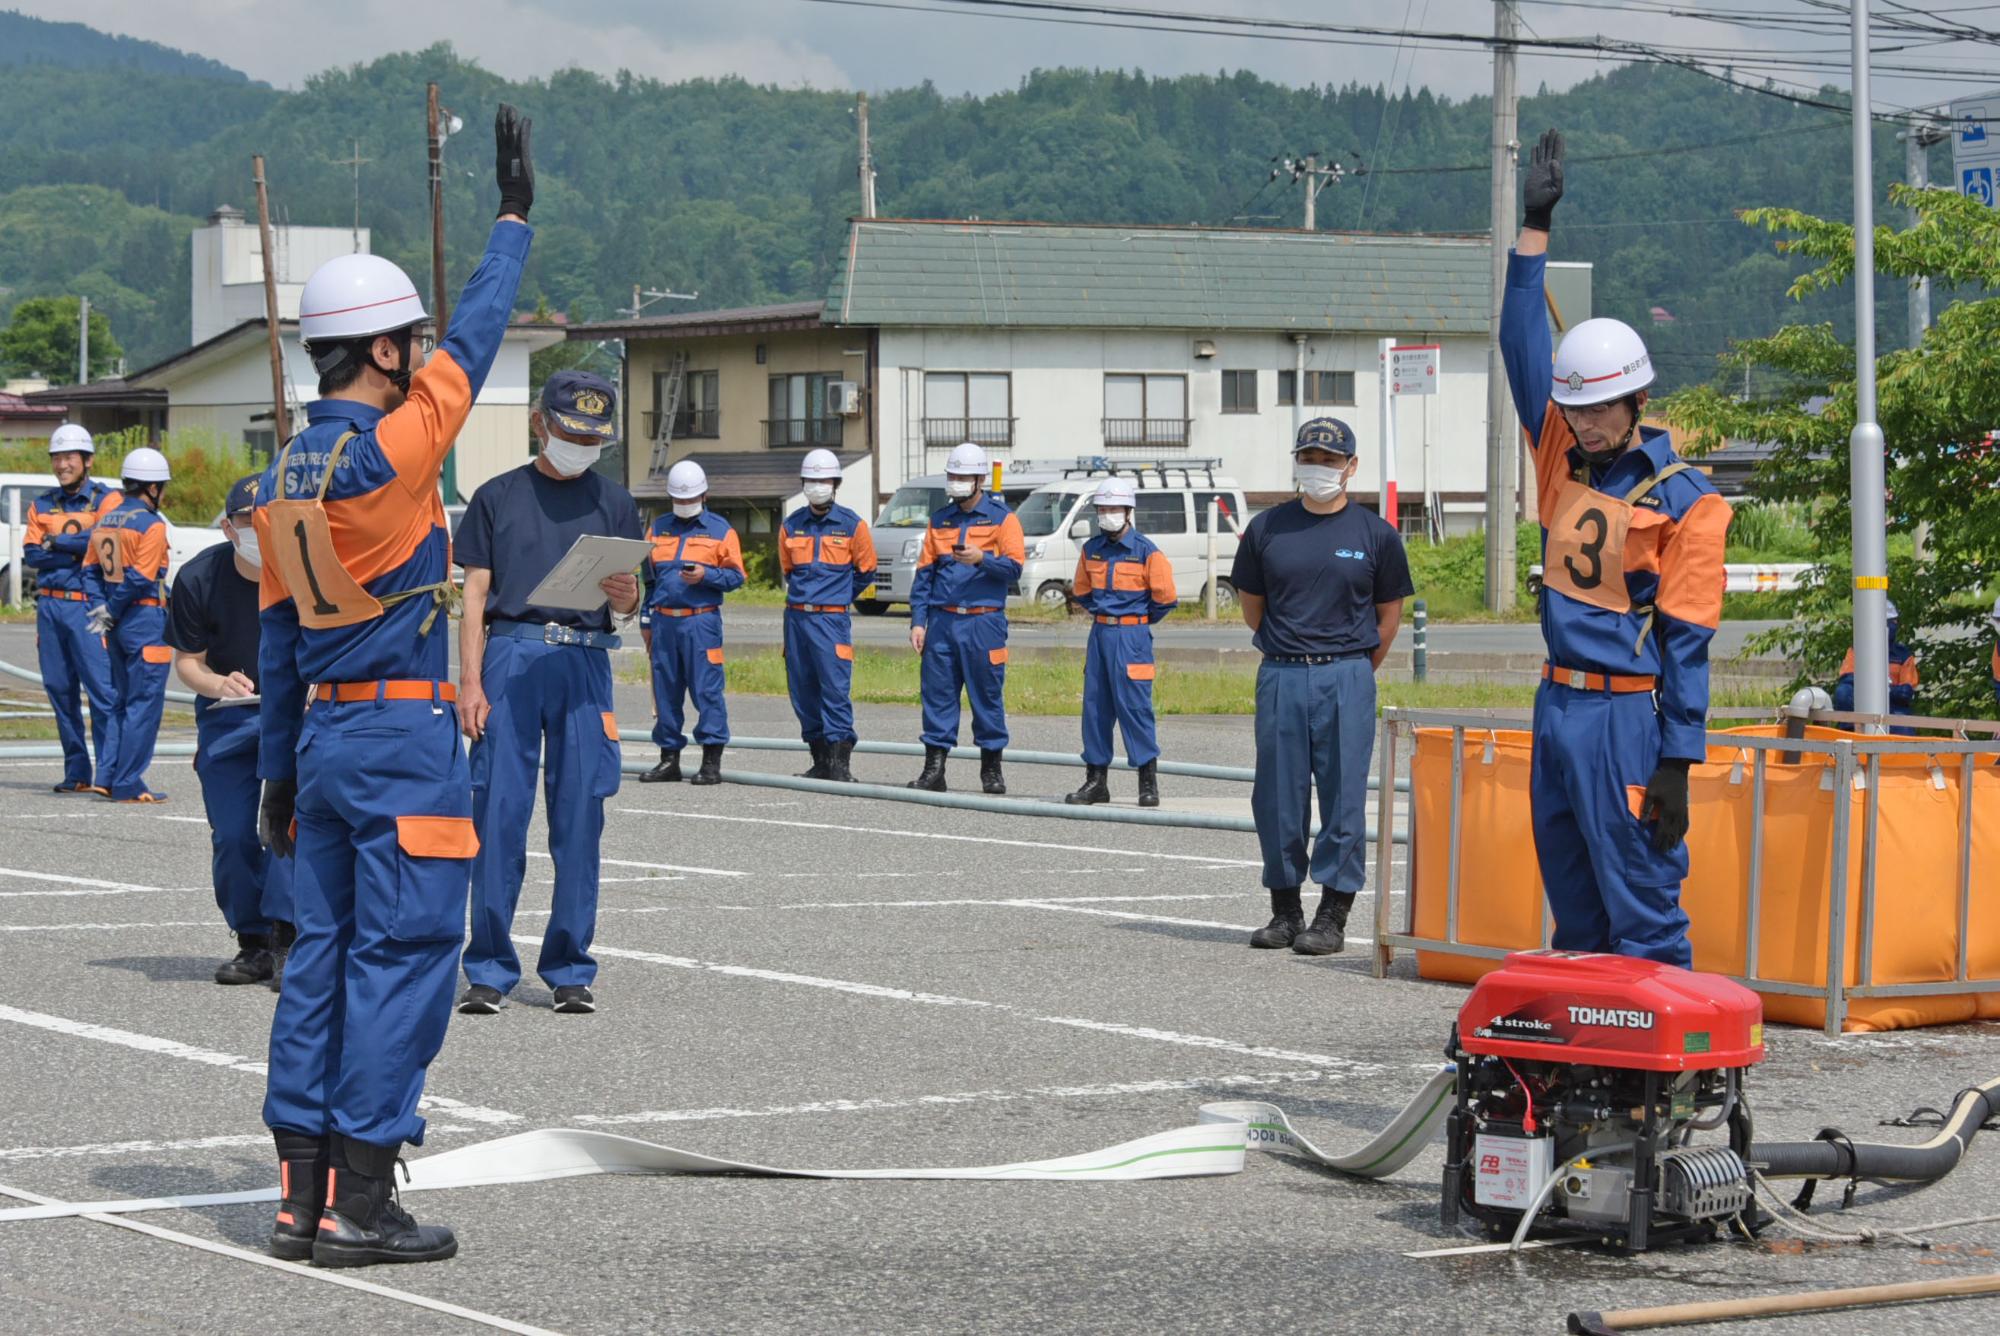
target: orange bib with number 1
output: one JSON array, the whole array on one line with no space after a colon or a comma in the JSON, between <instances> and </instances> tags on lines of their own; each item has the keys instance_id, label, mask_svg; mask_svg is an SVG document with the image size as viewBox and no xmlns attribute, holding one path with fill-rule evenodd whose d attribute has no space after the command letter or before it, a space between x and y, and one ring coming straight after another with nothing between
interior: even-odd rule
<instances>
[{"instance_id":1,"label":"orange bib with number 1","mask_svg":"<svg viewBox=\"0 0 2000 1336\"><path fill-rule=\"evenodd\" d=\"M1634 518L1634 503L1666 478L1689 467L1683 462L1678 462L1645 479L1622 499L1596 490L1572 478L1559 492L1555 512L1548 523L1543 585L1576 600L1621 614L1634 610L1626 580L1626 552Z\"/></svg>"},{"instance_id":2,"label":"orange bib with number 1","mask_svg":"<svg viewBox=\"0 0 2000 1336\"><path fill-rule=\"evenodd\" d=\"M300 624L313 629L330 629L353 625L382 616L384 605L366 591L342 565L334 548L323 500L340 457L354 433L343 434L332 447L318 492L311 498L273 500L266 504L272 542L264 557L275 565L294 603ZM288 443L277 461L276 473L281 485L293 441Z\"/></svg>"}]
</instances>

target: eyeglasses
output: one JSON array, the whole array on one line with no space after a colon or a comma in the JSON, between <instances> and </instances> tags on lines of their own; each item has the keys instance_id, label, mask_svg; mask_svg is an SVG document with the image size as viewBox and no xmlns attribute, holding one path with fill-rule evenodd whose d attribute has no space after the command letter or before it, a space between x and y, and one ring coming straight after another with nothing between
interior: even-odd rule
<instances>
[{"instance_id":1,"label":"eyeglasses","mask_svg":"<svg viewBox=\"0 0 2000 1336\"><path fill-rule=\"evenodd\" d=\"M427 356L435 351L438 341L437 335L434 328L427 328L418 332L413 339L413 343L417 349Z\"/></svg>"},{"instance_id":2,"label":"eyeglasses","mask_svg":"<svg viewBox=\"0 0 2000 1336\"><path fill-rule=\"evenodd\" d=\"M1572 421L1580 419L1593 420L1605 416L1622 403L1620 399L1589 405L1560 405L1560 410L1565 418Z\"/></svg>"}]
</instances>

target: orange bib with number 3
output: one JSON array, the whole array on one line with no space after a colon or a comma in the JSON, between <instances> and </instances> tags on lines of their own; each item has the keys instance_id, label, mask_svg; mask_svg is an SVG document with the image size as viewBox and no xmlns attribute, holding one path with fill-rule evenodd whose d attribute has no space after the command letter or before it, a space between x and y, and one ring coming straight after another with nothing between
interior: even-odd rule
<instances>
[{"instance_id":1,"label":"orange bib with number 3","mask_svg":"<svg viewBox=\"0 0 2000 1336\"><path fill-rule=\"evenodd\" d=\"M317 494L311 498L274 500L266 504L271 541L264 557L276 567L294 603L300 624L312 629L330 629L349 626L382 616L385 605L364 589L342 565L335 550L324 505L324 496L342 452L355 433L342 434L329 454L326 470ZM276 473L281 485L292 443L288 443L277 461Z\"/></svg>"},{"instance_id":2,"label":"orange bib with number 3","mask_svg":"<svg viewBox=\"0 0 2000 1336\"><path fill-rule=\"evenodd\" d=\"M107 528L92 535L92 541L104 580L114 585L124 580L123 540L126 532L121 529Z\"/></svg>"},{"instance_id":3,"label":"orange bib with number 3","mask_svg":"<svg viewBox=\"0 0 2000 1336\"><path fill-rule=\"evenodd\" d=\"M1625 580L1624 550L1633 512L1631 505L1571 479L1559 493L1556 511L1549 524L1543 584L1577 600L1621 614L1632 608Z\"/></svg>"}]
</instances>

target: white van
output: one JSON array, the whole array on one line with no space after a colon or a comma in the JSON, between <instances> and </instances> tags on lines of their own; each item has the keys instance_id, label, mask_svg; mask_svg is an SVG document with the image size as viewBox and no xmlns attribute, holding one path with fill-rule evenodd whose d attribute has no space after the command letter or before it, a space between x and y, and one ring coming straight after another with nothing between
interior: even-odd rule
<instances>
[{"instance_id":1,"label":"white van","mask_svg":"<svg viewBox=\"0 0 2000 1336\"><path fill-rule=\"evenodd\" d=\"M917 565L917 559L931 516L947 504L944 473L913 477L897 488L871 525L871 534L878 556L878 581L854 605L864 615L882 615L893 604L907 604ZM1063 475L1065 466L1025 460L1003 464L1001 494L1010 506L1019 509L1035 489Z\"/></svg>"},{"instance_id":2,"label":"white van","mask_svg":"<svg viewBox=\"0 0 2000 1336\"><path fill-rule=\"evenodd\" d=\"M1016 508L1026 540L1026 562L1013 596L1046 607L1061 607L1074 575L1082 544L1096 531L1092 499L1099 483L1113 474L1131 479L1136 489L1135 527L1154 542L1173 564L1178 599L1189 604L1205 600L1208 575L1208 516L1210 501L1216 501L1220 520L1216 537L1218 606L1233 606L1236 596L1227 576L1237 550L1238 536L1250 518L1245 496L1234 480L1214 473L1215 460L1131 461L1080 460L1060 478L1040 487Z\"/></svg>"},{"instance_id":3,"label":"white van","mask_svg":"<svg viewBox=\"0 0 2000 1336\"><path fill-rule=\"evenodd\" d=\"M21 526L7 535L4 550L0 550L0 599L5 597L9 568L18 544L24 540L29 508L34 499L56 484L48 473L10 473L0 473L0 532L5 532L11 504L18 503ZM173 524L162 516L168 530L169 558L167 581L170 588L175 574L187 561L204 548L227 540L218 527L192 528ZM24 568L22 574L24 602L34 596L34 571Z\"/></svg>"}]
</instances>

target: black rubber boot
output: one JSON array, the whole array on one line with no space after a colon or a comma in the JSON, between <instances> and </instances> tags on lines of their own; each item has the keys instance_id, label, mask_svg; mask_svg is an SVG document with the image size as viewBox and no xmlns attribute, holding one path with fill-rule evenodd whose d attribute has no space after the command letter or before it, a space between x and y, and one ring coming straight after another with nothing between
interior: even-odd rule
<instances>
[{"instance_id":1,"label":"black rubber boot","mask_svg":"<svg viewBox=\"0 0 2000 1336\"><path fill-rule=\"evenodd\" d=\"M639 776L639 782L646 783L680 782L683 777L680 764L680 750L662 748L661 759L657 765Z\"/></svg>"},{"instance_id":2,"label":"black rubber boot","mask_svg":"<svg viewBox=\"0 0 2000 1336\"><path fill-rule=\"evenodd\" d=\"M311 1257L317 1266L338 1268L387 1263L438 1261L455 1255L458 1244L450 1228L417 1224L398 1202L394 1180L401 1146L376 1146L338 1135L332 1138L330 1180L324 1209Z\"/></svg>"},{"instance_id":3,"label":"black rubber boot","mask_svg":"<svg viewBox=\"0 0 2000 1336\"><path fill-rule=\"evenodd\" d=\"M1070 805L1086 805L1109 802L1110 796L1107 781L1108 767L1086 764L1086 774L1083 784L1076 790L1066 795L1063 802Z\"/></svg>"},{"instance_id":4,"label":"black rubber boot","mask_svg":"<svg viewBox=\"0 0 2000 1336\"><path fill-rule=\"evenodd\" d=\"M908 783L907 787L936 792L946 792L945 765L949 752L949 748L926 745L923 769L917 779Z\"/></svg>"},{"instance_id":5,"label":"black rubber boot","mask_svg":"<svg viewBox=\"0 0 2000 1336\"><path fill-rule=\"evenodd\" d=\"M281 1197L267 1251L273 1256L293 1262L310 1262L324 1206L330 1160L328 1139L278 1130L274 1135L280 1163Z\"/></svg>"},{"instance_id":6,"label":"black rubber boot","mask_svg":"<svg viewBox=\"0 0 2000 1336\"><path fill-rule=\"evenodd\" d=\"M296 929L293 924L277 920L273 925L271 954L273 966L271 976L266 982L267 989L275 993L281 993L283 975L290 948L296 940Z\"/></svg>"},{"instance_id":7,"label":"black rubber boot","mask_svg":"<svg viewBox=\"0 0 2000 1336\"><path fill-rule=\"evenodd\" d=\"M1274 917L1266 926L1253 932L1250 937L1250 946L1261 949L1280 949L1291 946L1304 925L1299 888L1290 888L1285 890L1271 890L1270 895Z\"/></svg>"},{"instance_id":8,"label":"black rubber boot","mask_svg":"<svg viewBox=\"0 0 2000 1336\"><path fill-rule=\"evenodd\" d=\"M1355 893L1340 893L1325 888L1311 925L1304 931L1297 934L1291 944L1293 952L1308 955L1327 955L1340 953L1344 948L1344 932L1355 897Z\"/></svg>"},{"instance_id":9,"label":"black rubber boot","mask_svg":"<svg viewBox=\"0 0 2000 1336\"><path fill-rule=\"evenodd\" d=\"M723 744L704 744L702 748L702 760L698 772L688 781L693 785L717 785L722 781L721 764L725 748Z\"/></svg>"},{"instance_id":10,"label":"black rubber boot","mask_svg":"<svg viewBox=\"0 0 2000 1336\"><path fill-rule=\"evenodd\" d=\"M264 982L272 976L273 968L270 937L262 934L239 934L237 936L239 950L235 957L217 967L213 975L215 983L225 985L244 985Z\"/></svg>"},{"instance_id":11,"label":"black rubber boot","mask_svg":"<svg viewBox=\"0 0 2000 1336\"><path fill-rule=\"evenodd\" d=\"M812 758L812 763L807 771L799 773L798 777L821 779L828 779L828 760L829 744L819 740L810 740L807 742Z\"/></svg>"},{"instance_id":12,"label":"black rubber boot","mask_svg":"<svg viewBox=\"0 0 2000 1336\"><path fill-rule=\"evenodd\" d=\"M988 794L997 795L1005 795L1006 789L1002 768L1002 749L981 749L980 778L983 791Z\"/></svg>"},{"instance_id":13,"label":"black rubber boot","mask_svg":"<svg viewBox=\"0 0 2000 1336\"><path fill-rule=\"evenodd\" d=\"M838 782L849 783L856 782L851 770L850 760L856 741L850 740L827 744L828 750L825 778Z\"/></svg>"},{"instance_id":14,"label":"black rubber boot","mask_svg":"<svg viewBox=\"0 0 2000 1336\"><path fill-rule=\"evenodd\" d=\"M1138 768L1138 806L1146 808L1158 807L1160 803L1157 769L1157 761L1149 761Z\"/></svg>"}]
</instances>

